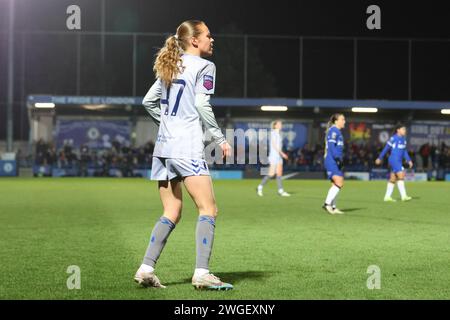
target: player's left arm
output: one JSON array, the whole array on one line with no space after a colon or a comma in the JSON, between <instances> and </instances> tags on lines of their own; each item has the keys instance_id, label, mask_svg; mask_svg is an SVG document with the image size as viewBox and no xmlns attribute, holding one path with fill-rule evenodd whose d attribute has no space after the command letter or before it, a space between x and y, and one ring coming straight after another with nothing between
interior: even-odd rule
<instances>
[{"instance_id":1,"label":"player's left arm","mask_svg":"<svg viewBox=\"0 0 450 320\"><path fill-rule=\"evenodd\" d=\"M210 95L202 93L198 93L195 97L195 106L197 110L201 120L205 127L211 134L214 141L219 145L226 141L225 137L222 132L217 122L213 111L210 102Z\"/></svg>"},{"instance_id":2,"label":"player's left arm","mask_svg":"<svg viewBox=\"0 0 450 320\"><path fill-rule=\"evenodd\" d=\"M211 134L214 141L219 145L225 141L226 141L224 136L217 123L210 101L211 97L214 94L215 88L216 66L210 62L205 65L198 73L195 86L195 105L201 120L205 127Z\"/></svg>"},{"instance_id":3,"label":"player's left arm","mask_svg":"<svg viewBox=\"0 0 450 320\"><path fill-rule=\"evenodd\" d=\"M215 83L216 69L214 63L208 63L199 73L196 80L195 93L195 106L201 120L205 127L210 133L214 141L222 148L223 154L225 156L231 155L231 148L221 130L217 122L210 102L211 96L215 90Z\"/></svg>"},{"instance_id":4,"label":"player's left arm","mask_svg":"<svg viewBox=\"0 0 450 320\"><path fill-rule=\"evenodd\" d=\"M215 116L210 103L210 95L202 93L198 93L195 97L195 106L198 112L200 118L205 127L211 134L213 139L221 148L223 153L222 155L225 157L231 156L232 152L231 146L230 146L222 132L215 118Z\"/></svg>"}]
</instances>

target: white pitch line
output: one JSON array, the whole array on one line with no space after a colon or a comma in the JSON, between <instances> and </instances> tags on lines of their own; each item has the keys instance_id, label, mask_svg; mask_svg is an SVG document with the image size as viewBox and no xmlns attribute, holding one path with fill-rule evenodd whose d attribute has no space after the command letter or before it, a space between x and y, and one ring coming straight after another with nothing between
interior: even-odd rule
<instances>
[{"instance_id":1,"label":"white pitch line","mask_svg":"<svg viewBox=\"0 0 450 320\"><path fill-rule=\"evenodd\" d=\"M288 179L295 176L299 174L299 172L292 172L294 173L287 174L283 176L282 175L282 180Z\"/></svg>"}]
</instances>

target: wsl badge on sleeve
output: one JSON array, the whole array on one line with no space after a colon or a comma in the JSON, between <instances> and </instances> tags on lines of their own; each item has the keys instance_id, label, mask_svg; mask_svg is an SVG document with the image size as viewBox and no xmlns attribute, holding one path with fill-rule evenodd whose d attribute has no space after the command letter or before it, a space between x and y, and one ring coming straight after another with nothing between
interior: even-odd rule
<instances>
[{"instance_id":1,"label":"wsl badge on sleeve","mask_svg":"<svg viewBox=\"0 0 450 320\"><path fill-rule=\"evenodd\" d=\"M208 90L214 89L213 88L214 84L214 80L213 76L207 75L206 74L203 78L203 86Z\"/></svg>"}]
</instances>

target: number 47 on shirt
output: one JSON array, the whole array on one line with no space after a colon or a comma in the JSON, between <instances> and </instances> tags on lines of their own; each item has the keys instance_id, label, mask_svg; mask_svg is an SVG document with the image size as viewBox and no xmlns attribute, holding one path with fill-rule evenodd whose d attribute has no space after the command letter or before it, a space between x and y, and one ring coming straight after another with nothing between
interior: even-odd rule
<instances>
[{"instance_id":1,"label":"number 47 on shirt","mask_svg":"<svg viewBox=\"0 0 450 320\"><path fill-rule=\"evenodd\" d=\"M172 81L172 85L179 85L180 87L177 95L176 98L175 104L170 115L172 116L176 116L178 109L181 97L183 93L186 83L184 80L180 79L175 79ZM167 92L166 99L161 99L161 104L163 104L167 105L164 114L167 115L169 114L169 102L170 90L171 86L167 88Z\"/></svg>"}]
</instances>

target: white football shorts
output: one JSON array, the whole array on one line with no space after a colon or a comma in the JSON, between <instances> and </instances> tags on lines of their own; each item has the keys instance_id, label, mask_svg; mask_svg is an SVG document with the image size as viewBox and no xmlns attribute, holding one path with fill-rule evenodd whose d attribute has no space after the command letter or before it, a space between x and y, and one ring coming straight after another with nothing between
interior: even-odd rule
<instances>
[{"instance_id":1,"label":"white football shorts","mask_svg":"<svg viewBox=\"0 0 450 320\"><path fill-rule=\"evenodd\" d=\"M152 162L151 176L151 180L164 181L171 180L175 178L182 178L190 176L210 175L208 165L204 159L192 159L170 158L153 157Z\"/></svg>"}]
</instances>

